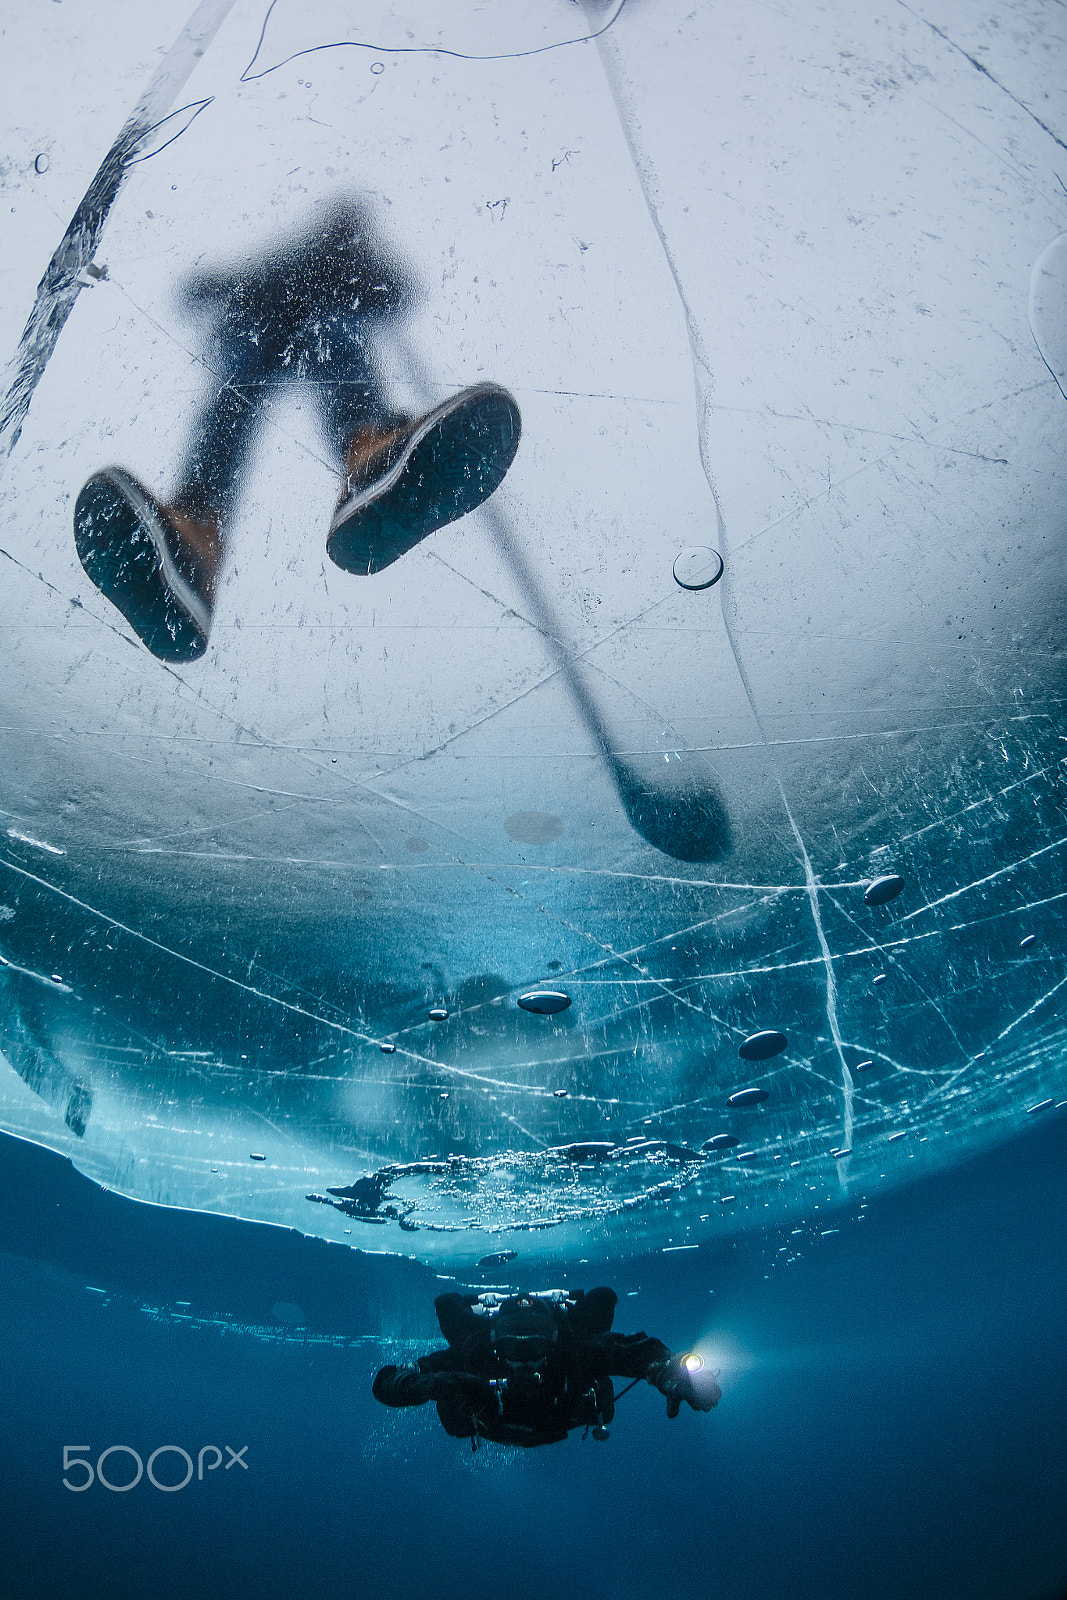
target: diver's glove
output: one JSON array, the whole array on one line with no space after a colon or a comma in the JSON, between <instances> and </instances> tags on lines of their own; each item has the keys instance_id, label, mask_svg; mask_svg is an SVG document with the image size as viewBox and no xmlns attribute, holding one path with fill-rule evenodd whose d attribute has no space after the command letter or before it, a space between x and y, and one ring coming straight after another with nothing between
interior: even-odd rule
<instances>
[{"instance_id":1,"label":"diver's glove","mask_svg":"<svg viewBox=\"0 0 1067 1600\"><path fill-rule=\"evenodd\" d=\"M382 1403L396 1407L416 1406L432 1401L457 1405L473 1412L494 1403L494 1390L488 1380L465 1372L424 1372L417 1366L386 1366L376 1375L371 1390Z\"/></svg>"},{"instance_id":2,"label":"diver's glove","mask_svg":"<svg viewBox=\"0 0 1067 1600\"><path fill-rule=\"evenodd\" d=\"M678 1416L683 1401L695 1410L707 1412L714 1408L721 1397L721 1389L711 1373L700 1372L699 1384L685 1366L685 1355L673 1353L668 1359L652 1364L646 1374L647 1381L659 1390L667 1399L667 1415L670 1420Z\"/></svg>"},{"instance_id":3,"label":"diver's glove","mask_svg":"<svg viewBox=\"0 0 1067 1600\"><path fill-rule=\"evenodd\" d=\"M380 1370L373 1381L372 1392L381 1403L394 1407L403 1407L421 1405L433 1398L433 1382L436 1375L423 1373L419 1367L414 1365L387 1365Z\"/></svg>"}]
</instances>

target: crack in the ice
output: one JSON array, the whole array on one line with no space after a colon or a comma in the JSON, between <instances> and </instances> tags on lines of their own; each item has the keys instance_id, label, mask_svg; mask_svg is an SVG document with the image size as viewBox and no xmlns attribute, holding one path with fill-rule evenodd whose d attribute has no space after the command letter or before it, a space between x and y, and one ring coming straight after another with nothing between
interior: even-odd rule
<instances>
[{"instance_id":1,"label":"crack in the ice","mask_svg":"<svg viewBox=\"0 0 1067 1600\"><path fill-rule=\"evenodd\" d=\"M919 102L951 124L1003 165L1032 196L1035 186L1034 175L1018 165L1003 150L989 144L970 128L949 114L943 105L916 93L915 97Z\"/></svg>"},{"instance_id":2,"label":"crack in the ice","mask_svg":"<svg viewBox=\"0 0 1067 1600\"><path fill-rule=\"evenodd\" d=\"M620 394L615 392L571 391L552 388L545 389L524 385L515 385L514 391L517 395L528 394L539 394L570 398L583 398L655 405L665 405L680 408L688 406L688 402L670 397L657 397Z\"/></svg>"},{"instance_id":3,"label":"crack in the ice","mask_svg":"<svg viewBox=\"0 0 1067 1600\"><path fill-rule=\"evenodd\" d=\"M157 666L179 685L181 691L230 726L239 734L247 736L252 746L273 753L282 750L298 756L310 770L321 776L337 777L303 750L278 743L256 729L240 722L228 712L205 701L201 690L194 693L191 685L168 663L158 661ZM43 585L47 591L71 609L78 609L136 650L141 648L120 627L105 617L98 617L77 599L68 597L40 572L35 572L10 552L0 546L0 553L22 571ZM363 789L395 807L426 822L433 821L389 794L381 794L370 785L388 774L373 774L368 778L351 783L350 787ZM381 855L385 857L385 849L361 823ZM411 765L418 758L411 758L400 766ZM458 864L465 864L456 858Z\"/></svg>"},{"instance_id":4,"label":"crack in the ice","mask_svg":"<svg viewBox=\"0 0 1067 1600\"><path fill-rule=\"evenodd\" d=\"M82 286L81 276L93 260L111 210L138 151L164 119L158 116L179 92L234 4L234 0L204 0L167 52L103 160L73 216L39 284L31 313L22 334L14 363L15 373L0 408L0 467L16 445L34 394Z\"/></svg>"},{"instance_id":5,"label":"crack in the ice","mask_svg":"<svg viewBox=\"0 0 1067 1600\"><path fill-rule=\"evenodd\" d=\"M333 475L335 471L334 464L306 440L280 426L274 417L271 400L278 386L273 379L257 379L242 384L242 389L263 389L266 393L266 400L253 401L233 387L226 373L214 367L202 351L190 348L173 330L159 320L133 297L118 277L110 277L109 281L142 318L194 363L219 382L221 386L234 396L247 411L255 410L257 431L261 435L272 431L294 449Z\"/></svg>"},{"instance_id":6,"label":"crack in the ice","mask_svg":"<svg viewBox=\"0 0 1067 1600\"><path fill-rule=\"evenodd\" d=\"M944 827L966 815L970 812L1001 798L1062 766L1067 766L1067 757L1063 757L1060 762L1044 767L1016 781L1002 789L972 802L957 812L947 814L915 831L898 837L894 842L896 848L911 842L929 832ZM884 850L886 846L877 846L870 851L864 859L868 859L875 851Z\"/></svg>"},{"instance_id":7,"label":"crack in the ice","mask_svg":"<svg viewBox=\"0 0 1067 1600\"><path fill-rule=\"evenodd\" d=\"M879 944L859 924L831 893L828 897L842 918L852 926L858 934L868 939L871 949L886 956L890 965L918 990L924 1001L939 1018L955 1044L967 1061L972 1059L970 1052L960 1039L954 1027L931 995L917 977L906 967L897 962L892 952L893 944ZM935 934L940 930L932 930Z\"/></svg>"},{"instance_id":8,"label":"crack in the ice","mask_svg":"<svg viewBox=\"0 0 1067 1600\"><path fill-rule=\"evenodd\" d=\"M1045 319L1039 313L1039 305L1035 302L1039 293L1038 286L1042 277L1050 277L1057 270L1046 265L1058 253L1060 257L1058 275L1061 281L1059 287L1059 298L1062 305L1063 295L1064 260L1067 256L1067 234L1060 233L1039 255L1033 267L1028 302L1028 320L1034 342L1043 363L1049 372L1062 396L1067 400L1067 396L1061 376L1047 356L1044 346L1047 342L1047 328L1039 329L1039 324Z\"/></svg>"},{"instance_id":9,"label":"crack in the ice","mask_svg":"<svg viewBox=\"0 0 1067 1600\"><path fill-rule=\"evenodd\" d=\"M269 19L279 0L271 0L264 18L258 42L252 57L240 78L240 83L255 82L295 60L307 55L333 49L354 48L384 55L439 55L461 60L479 62L523 59L598 39L614 25L628 0L617 0L616 8L603 27L592 33L525 50L482 55L457 51L441 46L392 46L357 40L336 40L295 52L280 62L254 75L251 71L261 50Z\"/></svg>"},{"instance_id":10,"label":"crack in the ice","mask_svg":"<svg viewBox=\"0 0 1067 1600\"><path fill-rule=\"evenodd\" d=\"M873 460L864 463L824 487L799 505L790 509L770 523L748 535L735 545L733 553L738 554L759 539L808 510L819 502L828 494L836 491L865 473L875 471L907 448L906 444L895 446ZM945 426L954 426L960 420L964 420L979 412L1048 386L1049 382L1055 380L1043 379L1035 383L983 402L949 421ZM933 448L946 448L933 442L916 439L907 443L926 444Z\"/></svg>"},{"instance_id":11,"label":"crack in the ice","mask_svg":"<svg viewBox=\"0 0 1067 1600\"><path fill-rule=\"evenodd\" d=\"M991 1053L999 1043L1044 1005L1067 984L1067 975L1004 1027L989 1044L970 1061L953 1073L948 1083L940 1086L915 1108L917 1112L922 1110L928 1105L948 1094L961 1076L978 1060Z\"/></svg>"},{"instance_id":12,"label":"crack in the ice","mask_svg":"<svg viewBox=\"0 0 1067 1600\"><path fill-rule=\"evenodd\" d=\"M712 402L711 363L704 349L698 321L693 313L653 195L653 178L639 154L630 120L624 109L618 73L609 62L605 42L600 40L597 46L618 120L645 206L658 238L683 311L693 361L695 397L698 407L698 434L700 458L706 478L724 555L726 559L726 531L706 443L708 410ZM790 807L777 765L768 748L767 758L775 777L784 809L801 856L811 912L824 962L826 985L826 1014L841 1066L843 1103L843 1144L850 1148L853 1128L852 1098L853 1086L837 1015L836 977L818 905L818 886L807 849ZM745 695L761 739L766 740L765 730L739 650L729 614L729 579L722 594L722 613L726 634ZM847 1175L841 1171L841 1182L847 1185Z\"/></svg>"},{"instance_id":13,"label":"crack in the ice","mask_svg":"<svg viewBox=\"0 0 1067 1600\"><path fill-rule=\"evenodd\" d=\"M142 931L124 923L13 862L0 857L0 867L18 875L106 923L110 926L215 979L273 1005L345 1034L366 1045L377 1046L380 1040L361 1030L319 1014L245 983L153 938ZM405 1054L436 1071L449 1070L463 1076L478 1079L478 1075L455 1068L443 1068L440 1063L406 1049Z\"/></svg>"},{"instance_id":14,"label":"crack in the ice","mask_svg":"<svg viewBox=\"0 0 1067 1600\"><path fill-rule=\"evenodd\" d=\"M575 691L574 670L584 660L605 681L626 694L639 706L676 735L678 751L703 755L705 751L695 748L661 713L634 690L589 658L672 597L664 595L581 650L576 649L564 638L559 628L549 631L553 618L540 623L518 611L455 567L436 552L431 552L442 565L484 597L501 607L505 617L513 617L533 629L557 657L557 666L445 739L368 781L373 782L387 780L414 760L422 761L453 746L559 678L579 702L579 712L598 745L596 760L604 760L606 731L599 713L593 706L591 725L589 709L592 703L582 687ZM615 758L637 754L661 754L659 746L636 752L611 745Z\"/></svg>"},{"instance_id":15,"label":"crack in the ice","mask_svg":"<svg viewBox=\"0 0 1067 1600\"><path fill-rule=\"evenodd\" d=\"M175 118L189 111L194 112L186 124L162 144L144 156L129 157L127 167L144 163L153 159L184 135L206 108L214 102L215 96L208 96L201 100L191 102L162 118L146 131L146 138Z\"/></svg>"},{"instance_id":16,"label":"crack in the ice","mask_svg":"<svg viewBox=\"0 0 1067 1600\"><path fill-rule=\"evenodd\" d=\"M958 44L945 32L906 4L906 0L898 0L898 4L917 20L924 24L948 45L957 52L1031 118L1058 145L1067 152L1067 144L1025 103L995 77L983 63Z\"/></svg>"},{"instance_id":17,"label":"crack in the ice","mask_svg":"<svg viewBox=\"0 0 1067 1600\"><path fill-rule=\"evenodd\" d=\"M525 615L489 591L483 590L463 572L454 567L436 552L431 552L439 562L474 589L499 605L506 616L512 616L533 629L556 657L557 665L498 705L492 707L456 732L411 756L399 760L392 766L361 781L363 787L387 781L397 773L443 752L472 733L476 732L559 677L579 702L578 709L598 745L598 759L603 759L607 738L603 723L587 692L581 684L575 691L576 667L597 649L611 641L672 597L665 594L581 650L568 643L553 618L546 616L540 622ZM500 544L507 546L510 538L502 521L493 525ZM515 555L513 544L505 552L509 560ZM589 721L590 707L593 721Z\"/></svg>"},{"instance_id":18,"label":"crack in the ice","mask_svg":"<svg viewBox=\"0 0 1067 1600\"><path fill-rule=\"evenodd\" d=\"M984 886L1027 865L1045 855L1062 847L1067 841L1067 836L1033 851L1029 855L995 870L983 877L947 893L902 916L899 921L904 922L928 912L950 901Z\"/></svg>"},{"instance_id":19,"label":"crack in the ice","mask_svg":"<svg viewBox=\"0 0 1067 1600\"><path fill-rule=\"evenodd\" d=\"M992 464L1009 465L1007 458L992 457L963 448L933 443L917 431L909 435L901 435L888 430L870 428L851 423L816 417L807 413L782 413L769 407L741 407L710 403L709 410L724 413L802 422L839 431L890 439L903 444L919 443L944 453L955 453Z\"/></svg>"}]
</instances>

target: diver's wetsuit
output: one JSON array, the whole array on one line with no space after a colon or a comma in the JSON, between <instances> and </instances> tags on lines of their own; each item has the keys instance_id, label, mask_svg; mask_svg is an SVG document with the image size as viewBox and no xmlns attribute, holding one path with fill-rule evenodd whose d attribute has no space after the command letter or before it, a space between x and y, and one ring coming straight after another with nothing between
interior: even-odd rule
<instances>
[{"instance_id":1,"label":"diver's wetsuit","mask_svg":"<svg viewBox=\"0 0 1067 1600\"><path fill-rule=\"evenodd\" d=\"M449 1346L420 1358L416 1367L383 1366L374 1379L373 1393L385 1405L400 1407L435 1401L441 1422L450 1435L532 1446L562 1441L571 1428L611 1422L615 1409L611 1377L648 1378L651 1369L671 1360L671 1351L659 1340L642 1333L629 1335L610 1332L617 1296L609 1287L571 1292L567 1306L555 1308L558 1338L536 1384L498 1386L504 1370L493 1341L491 1319L476 1315L477 1296L454 1293L438 1297L434 1305Z\"/></svg>"}]
</instances>

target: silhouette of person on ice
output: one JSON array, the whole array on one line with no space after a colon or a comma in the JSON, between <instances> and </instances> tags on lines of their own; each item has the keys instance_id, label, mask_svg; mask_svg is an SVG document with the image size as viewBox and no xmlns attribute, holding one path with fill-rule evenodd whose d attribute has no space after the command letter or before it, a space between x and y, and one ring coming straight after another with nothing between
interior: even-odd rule
<instances>
[{"instance_id":1,"label":"silhouette of person on ice","mask_svg":"<svg viewBox=\"0 0 1067 1600\"><path fill-rule=\"evenodd\" d=\"M357 208L341 208L261 262L227 275L202 275L186 287L186 301L210 323L210 364L219 384L197 420L177 487L165 504L120 466L98 471L82 488L73 514L76 550L88 576L160 660L172 662L194 661L207 647L227 528L263 403L279 385L296 381L312 386L341 481L339 499L327 532L326 553L342 570L359 575L378 573L435 530L473 510L498 487L515 456L521 427L518 405L500 385L479 382L415 419L389 408L367 335L399 317L412 293L400 267L381 253L366 217Z\"/></svg>"},{"instance_id":2,"label":"silhouette of person on ice","mask_svg":"<svg viewBox=\"0 0 1067 1600\"><path fill-rule=\"evenodd\" d=\"M611 1379L616 1376L647 1381L667 1397L667 1417L676 1418L683 1402L695 1410L708 1411L717 1404L722 1392L699 1356L673 1353L663 1342L642 1332L628 1335L611 1331L617 1297L609 1287L588 1291L557 1291L509 1296L449 1293L435 1299L435 1309L448 1346L422 1357L414 1365L382 1367L373 1381L372 1392L381 1403L397 1408L435 1402L442 1425L451 1436L530 1446L559 1442L575 1427L592 1427L596 1438L606 1438L616 1399Z\"/></svg>"}]
</instances>

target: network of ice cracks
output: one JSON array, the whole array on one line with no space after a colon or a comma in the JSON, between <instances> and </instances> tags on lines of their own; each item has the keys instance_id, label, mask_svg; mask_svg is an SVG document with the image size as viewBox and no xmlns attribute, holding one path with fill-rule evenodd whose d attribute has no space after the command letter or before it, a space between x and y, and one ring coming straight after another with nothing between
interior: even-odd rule
<instances>
[{"instance_id":1,"label":"network of ice cracks","mask_svg":"<svg viewBox=\"0 0 1067 1600\"><path fill-rule=\"evenodd\" d=\"M729 4L445 4L206 0L175 41L158 8L70 3L9 19L4 337L11 352L3 414L2 1122L128 1196L282 1223L343 1242L457 1260L512 1248L566 1256L691 1244L950 1163L1063 1103L1062 780L1067 751L1059 715L1067 269L1063 11L1046 0ZM373 578L339 572L323 555L337 484L306 383L276 389L264 405L206 657L178 668L155 661L80 569L70 527L75 496L90 473L116 463L164 495L213 370L178 292L188 275L269 253L345 203L363 207L418 287L376 351L394 404L413 413L482 378L508 386L523 412L523 443L492 499ZM674 582L674 557L694 545L722 553L722 581L696 592ZM523 1010L518 995L547 985L572 1001L554 1016ZM750 1062L738 1047L765 1028L786 1035L782 1053ZM866 886L891 872L905 885L895 900L868 905Z\"/></svg>"}]
</instances>

